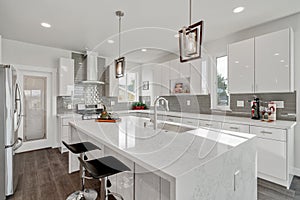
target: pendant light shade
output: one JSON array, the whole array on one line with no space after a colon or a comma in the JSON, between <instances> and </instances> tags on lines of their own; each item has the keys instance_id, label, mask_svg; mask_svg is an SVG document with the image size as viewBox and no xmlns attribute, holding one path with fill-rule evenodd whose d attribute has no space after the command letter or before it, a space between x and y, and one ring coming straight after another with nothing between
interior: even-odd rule
<instances>
[{"instance_id":1,"label":"pendant light shade","mask_svg":"<svg viewBox=\"0 0 300 200\"><path fill-rule=\"evenodd\" d=\"M125 57L121 57L121 17L125 16L124 15L124 12L120 11L116 11L116 16L120 17L119 18L119 58L115 60L115 72L116 78L120 78L124 76L125 72Z\"/></svg>"},{"instance_id":2,"label":"pendant light shade","mask_svg":"<svg viewBox=\"0 0 300 200\"><path fill-rule=\"evenodd\" d=\"M179 35L179 42L180 58L180 62L185 62L196 59L201 58L202 35L203 25L203 21L198 22L194 24L191 24L191 12L192 8L191 4L191 0L190 1L190 5L189 9L190 11L189 16L189 20L190 24L188 27L184 27L180 30L178 31Z\"/></svg>"}]
</instances>

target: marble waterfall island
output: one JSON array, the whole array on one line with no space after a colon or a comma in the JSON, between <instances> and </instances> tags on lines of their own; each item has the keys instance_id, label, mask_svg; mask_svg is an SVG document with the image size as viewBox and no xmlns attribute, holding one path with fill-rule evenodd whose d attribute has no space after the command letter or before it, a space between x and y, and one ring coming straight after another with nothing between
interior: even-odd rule
<instances>
[{"instance_id":1,"label":"marble waterfall island","mask_svg":"<svg viewBox=\"0 0 300 200\"><path fill-rule=\"evenodd\" d=\"M124 199L149 200L157 199L162 200L257 200L257 185L255 136L253 135L220 130L207 129L160 121L158 130L153 130L148 118L142 118L131 116L121 117L121 121L117 123L98 123L92 120L70 122L71 128L68 142L90 141L99 146L103 150L92 152L88 155L89 159L110 155L114 156L126 164L132 170L129 172L122 173L110 178L113 185L110 191L115 191L123 195ZM75 155L69 153L69 171L72 172L78 170L78 161Z\"/></svg>"}]
</instances>

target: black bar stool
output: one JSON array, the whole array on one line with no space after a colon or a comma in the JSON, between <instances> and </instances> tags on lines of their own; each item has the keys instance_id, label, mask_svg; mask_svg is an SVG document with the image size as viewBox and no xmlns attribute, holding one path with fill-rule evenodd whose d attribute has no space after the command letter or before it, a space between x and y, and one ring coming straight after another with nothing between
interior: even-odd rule
<instances>
[{"instance_id":1,"label":"black bar stool","mask_svg":"<svg viewBox=\"0 0 300 200\"><path fill-rule=\"evenodd\" d=\"M81 191L76 191L69 195L67 199L68 200L95 200L97 197L97 193L95 190L91 189L85 189L85 179L88 179L92 177L86 177L85 174L85 167L84 169L82 165L80 165L81 183L82 187ZM72 153L76 154L80 154L81 161L82 160L86 160L88 159L85 153L89 151L96 150L101 150L100 148L93 144L89 142L84 142L73 144L67 144L66 142L62 141L62 142Z\"/></svg>"},{"instance_id":2,"label":"black bar stool","mask_svg":"<svg viewBox=\"0 0 300 200\"><path fill-rule=\"evenodd\" d=\"M94 179L98 179L101 183L100 192L100 200L107 200L109 195L112 195L113 197L117 197L123 200L123 197L119 194L112 192L111 193L108 189L111 185L110 181L108 180L108 176L114 175L118 173L126 171L130 171L130 169L120 161L114 157L112 156L106 156L108 157L103 157L98 159L90 160L86 161L81 158L78 158L81 164L89 173Z\"/></svg>"}]
</instances>

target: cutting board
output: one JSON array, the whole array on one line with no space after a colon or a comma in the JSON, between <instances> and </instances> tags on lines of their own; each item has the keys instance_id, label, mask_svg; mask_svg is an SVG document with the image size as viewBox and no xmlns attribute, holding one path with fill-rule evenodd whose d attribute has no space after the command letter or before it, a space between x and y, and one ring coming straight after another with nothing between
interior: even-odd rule
<instances>
[{"instance_id":1,"label":"cutting board","mask_svg":"<svg viewBox=\"0 0 300 200\"><path fill-rule=\"evenodd\" d=\"M102 122L115 123L121 121L121 119L120 118L116 118L114 119L97 119L94 121L98 122Z\"/></svg>"}]
</instances>

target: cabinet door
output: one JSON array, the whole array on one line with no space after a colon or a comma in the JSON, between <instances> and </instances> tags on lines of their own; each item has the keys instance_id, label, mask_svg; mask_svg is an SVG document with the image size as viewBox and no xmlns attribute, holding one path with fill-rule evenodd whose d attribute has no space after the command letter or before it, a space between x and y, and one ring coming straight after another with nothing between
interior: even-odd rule
<instances>
[{"instance_id":1,"label":"cabinet door","mask_svg":"<svg viewBox=\"0 0 300 200\"><path fill-rule=\"evenodd\" d=\"M229 73L228 75L229 93L233 94L234 93L252 93L254 85L254 38L249 39L228 45L228 69Z\"/></svg>"},{"instance_id":2,"label":"cabinet door","mask_svg":"<svg viewBox=\"0 0 300 200\"><path fill-rule=\"evenodd\" d=\"M129 167L131 171L118 173L118 174L109 177L109 178L113 186L109 189L113 192L115 192L121 195L125 199L133 199L134 191L134 163L120 154L114 151L107 147L104 147L104 156L113 156L119 160L123 163L128 167Z\"/></svg>"},{"instance_id":3,"label":"cabinet door","mask_svg":"<svg viewBox=\"0 0 300 200\"><path fill-rule=\"evenodd\" d=\"M255 38L255 92L290 92L290 57L289 53L290 51L289 42L290 44L290 33L289 29L285 29L280 31L260 36Z\"/></svg>"},{"instance_id":4,"label":"cabinet door","mask_svg":"<svg viewBox=\"0 0 300 200\"><path fill-rule=\"evenodd\" d=\"M227 123L223 123L222 128L222 129L236 132L249 133L249 125L233 124Z\"/></svg>"},{"instance_id":5,"label":"cabinet door","mask_svg":"<svg viewBox=\"0 0 300 200\"><path fill-rule=\"evenodd\" d=\"M135 171L135 199L140 200L159 200L160 198L160 177L149 171L137 165L136 164Z\"/></svg>"},{"instance_id":6,"label":"cabinet door","mask_svg":"<svg viewBox=\"0 0 300 200\"><path fill-rule=\"evenodd\" d=\"M64 58L60 58L59 63L59 67L58 71L59 77L58 92L58 96L70 96L73 94L74 88L74 60L72 59Z\"/></svg>"},{"instance_id":7,"label":"cabinet door","mask_svg":"<svg viewBox=\"0 0 300 200\"><path fill-rule=\"evenodd\" d=\"M286 180L287 177L286 172L287 168L286 159L286 144L285 142L267 139L261 138L257 138L257 144L258 166L258 172L261 173L281 179Z\"/></svg>"}]
</instances>

